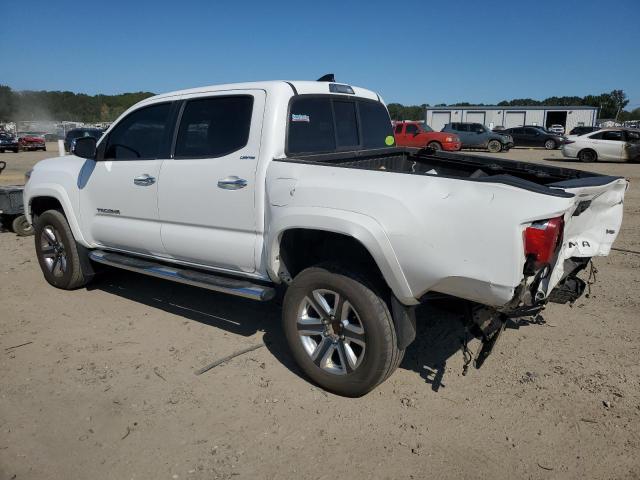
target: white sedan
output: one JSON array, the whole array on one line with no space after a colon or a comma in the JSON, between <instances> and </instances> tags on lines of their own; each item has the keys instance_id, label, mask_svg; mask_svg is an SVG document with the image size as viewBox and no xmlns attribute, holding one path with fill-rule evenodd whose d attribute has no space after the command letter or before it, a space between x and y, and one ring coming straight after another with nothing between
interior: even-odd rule
<instances>
[{"instance_id":1,"label":"white sedan","mask_svg":"<svg viewBox=\"0 0 640 480\"><path fill-rule=\"evenodd\" d=\"M579 136L571 136L562 147L562 152L565 157L576 158L584 162L593 162L598 160L617 161L640 161L640 130L619 128L607 128L592 133Z\"/></svg>"}]
</instances>

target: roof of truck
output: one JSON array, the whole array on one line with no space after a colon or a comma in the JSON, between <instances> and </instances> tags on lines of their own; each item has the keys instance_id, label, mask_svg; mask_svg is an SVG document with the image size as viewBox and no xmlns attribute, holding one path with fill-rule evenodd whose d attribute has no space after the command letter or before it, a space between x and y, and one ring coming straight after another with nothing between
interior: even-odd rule
<instances>
[{"instance_id":1,"label":"roof of truck","mask_svg":"<svg viewBox=\"0 0 640 480\"><path fill-rule=\"evenodd\" d=\"M254 89L265 90L267 93L287 90L295 95L300 94L330 94L329 86L332 82L340 85L349 85L341 82L309 81L299 81L275 80L273 81L268 81L237 83L214 85L199 87L164 93L149 98L144 101L146 101L178 96L220 91ZM381 99L374 91L350 85L352 87L356 96L382 101Z\"/></svg>"}]
</instances>

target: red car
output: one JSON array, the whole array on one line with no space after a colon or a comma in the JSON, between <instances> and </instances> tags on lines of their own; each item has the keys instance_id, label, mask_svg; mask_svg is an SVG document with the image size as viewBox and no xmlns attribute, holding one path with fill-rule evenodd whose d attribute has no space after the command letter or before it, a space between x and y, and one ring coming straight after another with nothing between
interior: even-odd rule
<instances>
[{"instance_id":1,"label":"red car","mask_svg":"<svg viewBox=\"0 0 640 480\"><path fill-rule=\"evenodd\" d=\"M396 146L415 147L421 148L428 147L436 150L457 151L461 149L462 145L459 137L450 133L438 132L433 131L429 126L413 121L396 122L394 130Z\"/></svg>"},{"instance_id":2,"label":"red car","mask_svg":"<svg viewBox=\"0 0 640 480\"><path fill-rule=\"evenodd\" d=\"M22 150L41 150L46 151L46 145L44 135L28 132L22 132L18 134L18 138L19 148Z\"/></svg>"}]
</instances>

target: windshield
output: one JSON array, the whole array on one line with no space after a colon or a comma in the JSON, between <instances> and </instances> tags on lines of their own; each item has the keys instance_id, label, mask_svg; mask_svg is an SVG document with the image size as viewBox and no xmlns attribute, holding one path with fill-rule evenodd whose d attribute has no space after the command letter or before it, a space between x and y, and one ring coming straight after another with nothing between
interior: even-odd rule
<instances>
[{"instance_id":1,"label":"windshield","mask_svg":"<svg viewBox=\"0 0 640 480\"><path fill-rule=\"evenodd\" d=\"M434 130L429 126L425 124L419 124L418 127L421 130L425 132L434 132Z\"/></svg>"},{"instance_id":2,"label":"windshield","mask_svg":"<svg viewBox=\"0 0 640 480\"><path fill-rule=\"evenodd\" d=\"M291 100L288 122L287 154L314 153L323 153L391 147L395 143L389 114L382 103L355 97L349 98L321 95L299 95Z\"/></svg>"}]
</instances>

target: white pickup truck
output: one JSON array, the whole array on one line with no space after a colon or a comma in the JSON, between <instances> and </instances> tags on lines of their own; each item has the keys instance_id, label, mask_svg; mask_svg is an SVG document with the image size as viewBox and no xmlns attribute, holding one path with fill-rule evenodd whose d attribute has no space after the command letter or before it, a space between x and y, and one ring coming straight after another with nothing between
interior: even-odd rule
<instances>
[{"instance_id":1,"label":"white pickup truck","mask_svg":"<svg viewBox=\"0 0 640 480\"><path fill-rule=\"evenodd\" d=\"M415 307L436 293L464 299L470 304L469 327L483 342L475 364L481 364L508 318L534 315L549 301L574 301L586 284L576 276L594 256L607 256L621 226L626 179L576 170L443 152L395 147L390 118L384 104L376 92L330 81L278 81L221 85L162 94L142 101L125 112L98 141L90 137L78 139L73 155L40 161L28 175L23 198L29 221L34 224L37 256L45 278L53 286L65 289L81 288L91 280L99 263L256 300L269 300L283 290L283 329L294 357L306 374L321 387L346 396L361 396L386 379L400 363L406 347L415 339Z\"/></svg>"}]
</instances>

